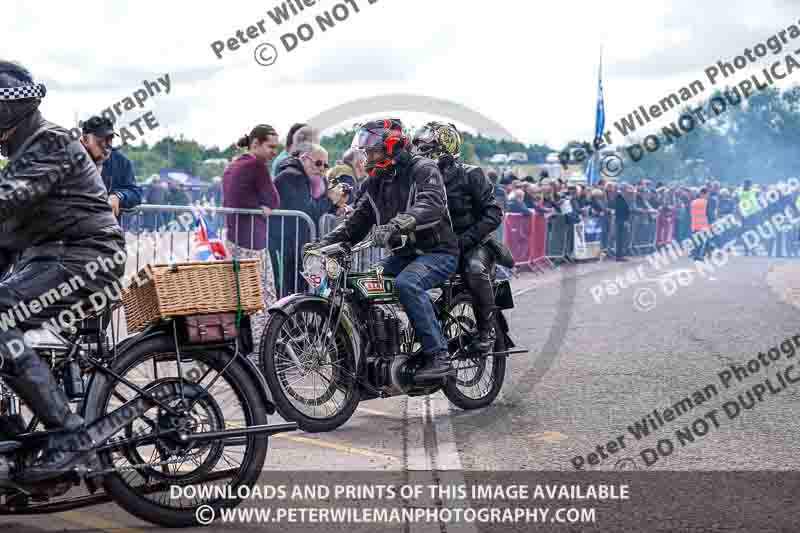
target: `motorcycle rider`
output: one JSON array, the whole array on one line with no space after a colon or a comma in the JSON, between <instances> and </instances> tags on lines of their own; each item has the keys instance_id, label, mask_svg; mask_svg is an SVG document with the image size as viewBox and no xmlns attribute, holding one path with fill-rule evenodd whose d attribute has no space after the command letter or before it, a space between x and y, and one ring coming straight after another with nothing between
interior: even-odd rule
<instances>
[{"instance_id":1,"label":"motorcycle rider","mask_svg":"<svg viewBox=\"0 0 800 533\"><path fill-rule=\"evenodd\" d=\"M415 133L412 142L415 153L437 161L445 182L449 210L455 232L459 240L460 255L459 268L473 297L479 336L473 340L468 348L470 352L488 353L494 345L494 315L496 308L492 280L495 264L495 253L485 244L503 221L503 212L495 197L493 184L487 179L480 167L467 165L459 161L462 142L460 133L454 125L437 122L429 122Z\"/></svg>"},{"instance_id":2,"label":"motorcycle rider","mask_svg":"<svg viewBox=\"0 0 800 533\"><path fill-rule=\"evenodd\" d=\"M81 451L60 449L84 424L82 417L71 412L66 395L57 383L49 367L25 340L22 332L40 327L44 322L57 317L63 326L66 319L87 316L82 306L91 294L103 290L123 275L126 256L124 236L108 202L108 194L97 168L78 140L71 139L67 130L45 120L38 109L46 90L45 86L35 82L30 72L19 64L0 60L0 152L10 160L0 174L0 354L2 358L0 377L25 403L51 433L31 467L14 476L14 482L25 483L57 477L86 459ZM41 302L44 294L49 296L48 305L28 306L27 319L13 309L22 302ZM104 266L96 272L87 266L94 261ZM2 438L14 438L13 433Z\"/></svg>"},{"instance_id":3,"label":"motorcycle rider","mask_svg":"<svg viewBox=\"0 0 800 533\"><path fill-rule=\"evenodd\" d=\"M362 186L362 196L350 217L316 244L307 247L316 248L340 242L354 244L364 239L374 225L373 241L376 246L396 248L401 235L412 234L404 246L382 262L383 273L396 277L396 287L401 301L415 330L420 337L425 365L416 372L415 379L419 381L437 380L453 374L446 340L436 317L432 302L426 291L442 284L456 271L458 246L448 213L446 193L442 177L437 165L431 160L409 154L409 138L404 133L400 119L383 119L367 122L356 132L351 147L366 152L368 178Z\"/></svg>"}]
</instances>

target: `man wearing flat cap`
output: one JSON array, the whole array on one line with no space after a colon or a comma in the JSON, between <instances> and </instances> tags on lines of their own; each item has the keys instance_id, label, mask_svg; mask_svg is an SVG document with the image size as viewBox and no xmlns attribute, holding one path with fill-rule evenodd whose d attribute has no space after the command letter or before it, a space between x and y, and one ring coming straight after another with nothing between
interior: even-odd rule
<instances>
[{"instance_id":1,"label":"man wearing flat cap","mask_svg":"<svg viewBox=\"0 0 800 533\"><path fill-rule=\"evenodd\" d=\"M93 116L83 124L81 142L97 166L108 192L108 201L117 217L120 215L120 210L134 208L141 204L142 198L141 190L136 184L132 163L115 147L111 147L115 135L113 124L108 118Z\"/></svg>"}]
</instances>

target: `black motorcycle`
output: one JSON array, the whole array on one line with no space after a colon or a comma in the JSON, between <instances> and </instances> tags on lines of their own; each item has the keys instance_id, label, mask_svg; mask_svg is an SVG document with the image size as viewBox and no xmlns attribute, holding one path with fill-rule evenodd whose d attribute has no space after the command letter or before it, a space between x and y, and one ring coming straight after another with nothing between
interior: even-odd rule
<instances>
[{"instance_id":1,"label":"black motorcycle","mask_svg":"<svg viewBox=\"0 0 800 533\"><path fill-rule=\"evenodd\" d=\"M304 257L302 274L312 289L313 293L289 295L269 308L270 315L260 343L260 354L262 369L279 412L285 419L297 422L300 428L309 432L323 432L338 428L350 418L361 400L404 395L412 396L429 395L441 390L452 403L463 409L475 409L489 406L499 393L505 377L507 355L528 350L510 350L514 346L508 334L508 325L501 311L514 307L509 281L494 282L497 306L494 349L488 354L469 353L466 348L478 332L470 291L459 276L454 276L433 294L435 312L448 342L452 365L457 371L457 376L427 383L416 383L414 373L426 363L419 357L421 345L398 298L393 277L383 275L380 267L371 272L352 272L355 254L372 246L371 240L352 246L340 243L307 252Z\"/></svg>"},{"instance_id":2,"label":"black motorcycle","mask_svg":"<svg viewBox=\"0 0 800 533\"><path fill-rule=\"evenodd\" d=\"M218 517L220 508L239 505L240 488L251 489L261 473L268 447L268 435L297 429L295 423L267 425L267 415L276 412L260 372L239 347L250 334L245 327L236 341L195 345L186 342L185 325L180 318L156 324L117 345L106 333L110 311L59 334L37 329L26 334L39 355L50 364L70 400L78 405L72 410L84 416L87 426L70 441L97 453L91 467L69 470L48 481L22 485L14 481L14 474L32 466L51 432L36 430L41 426L8 386L0 387L0 412L3 416L3 447L0 451L10 468L10 481L0 482L0 516L55 513L113 501L139 518L166 527L185 527L199 525L196 514L202 506L210 506ZM214 488L205 494L176 492L176 488L189 485ZM63 495L83 483L88 490L71 497Z\"/></svg>"}]
</instances>

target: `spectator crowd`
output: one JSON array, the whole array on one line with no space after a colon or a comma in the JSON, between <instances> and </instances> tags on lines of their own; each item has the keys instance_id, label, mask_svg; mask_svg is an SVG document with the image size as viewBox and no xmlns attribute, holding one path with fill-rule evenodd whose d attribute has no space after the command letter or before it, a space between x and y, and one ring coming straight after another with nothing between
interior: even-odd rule
<instances>
[{"instance_id":1,"label":"spectator crowd","mask_svg":"<svg viewBox=\"0 0 800 533\"><path fill-rule=\"evenodd\" d=\"M650 252L657 246L656 232L658 218L669 221L670 231L665 240L683 242L694 233L692 205L698 199L705 198L706 222L710 224L723 217L733 215L743 222L743 231L758 227L760 222L785 211L787 207L800 211L800 191L784 182L762 187L746 179L740 187L723 187L719 180L708 180L704 186L694 186L643 179L634 184L601 180L594 186L571 184L562 179L550 179L544 171L538 180L531 177L519 179L509 172L500 179L497 172L490 170L487 174L495 184L496 195L504 207L505 212L526 215L538 214L548 218L561 217L568 226L592 220L598 223L602 252L623 262L627 256ZM761 252L772 257L800 257L799 238L795 227L795 232L772 232L761 239ZM566 231L566 259L571 261L574 247L571 231ZM735 235L716 238L712 245L726 242ZM744 255L752 255L758 251L745 246Z\"/></svg>"},{"instance_id":2,"label":"spectator crowd","mask_svg":"<svg viewBox=\"0 0 800 533\"><path fill-rule=\"evenodd\" d=\"M228 164L221 179L214 182L203 198L193 200L181 184L154 175L145 194L131 194L132 172L115 150L103 173L110 192L119 194L123 208L134 208L143 199L145 204L183 206L198 205L261 210L265 217L230 215L225 218L228 246L246 257L261 257L266 275L265 297L272 301L280 295L305 290L305 280L299 275L302 246L311 239L308 225L296 217L272 215L275 209L304 213L313 222L317 235L324 235L352 211L367 176L362 152L348 149L340 160L330 165L328 152L320 145L319 133L304 123L294 124L283 140L271 126L259 124L237 142L243 153ZM700 186L644 179L635 184L602 179L592 186L551 177L544 169L537 178L516 176L512 170L487 169L486 176L494 183L495 196L507 217L540 217L546 220L547 257L570 262L576 261L577 239L597 239L599 255L623 261L629 256L651 252L666 241L682 242L720 218L732 215L743 221L742 231L757 227L760 221L791 207L800 214L799 187L792 187L786 182L762 187L746 180L741 186L725 186L713 179ZM745 247L745 254L763 253L772 257L800 257L800 237L797 226L790 232L774 232L761 238L761 251ZM144 227L157 230L173 218L174 214L147 213ZM715 238L696 258L737 235L725 235ZM497 237L504 241L510 238L501 225ZM552 243L557 243L558 252L550 256ZM281 141L285 149L278 153Z\"/></svg>"}]
</instances>

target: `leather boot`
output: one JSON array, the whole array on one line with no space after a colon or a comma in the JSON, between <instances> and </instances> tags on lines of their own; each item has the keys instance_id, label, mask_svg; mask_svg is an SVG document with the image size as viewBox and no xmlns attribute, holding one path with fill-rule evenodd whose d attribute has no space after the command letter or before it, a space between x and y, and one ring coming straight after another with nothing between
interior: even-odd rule
<instances>
[{"instance_id":1,"label":"leather boot","mask_svg":"<svg viewBox=\"0 0 800 533\"><path fill-rule=\"evenodd\" d=\"M40 453L32 467L24 469L14 476L14 481L21 483L32 483L61 476L79 463L85 454L77 449L72 443L74 435L84 427L84 419L70 411L68 399L62 389L58 385L50 369L32 349L26 345L22 353L16 355L12 361L6 361L7 368L3 369L3 380L23 401L44 425L46 430L54 430L40 446Z\"/></svg>"},{"instance_id":2,"label":"leather boot","mask_svg":"<svg viewBox=\"0 0 800 533\"><path fill-rule=\"evenodd\" d=\"M3 374L3 380L25 403L44 425L46 430L59 429L74 430L83 426L83 418L70 412L68 397L57 383L50 369L32 349L26 348L25 352L14 360L14 370L13 375Z\"/></svg>"},{"instance_id":3,"label":"leather boot","mask_svg":"<svg viewBox=\"0 0 800 533\"><path fill-rule=\"evenodd\" d=\"M496 336L494 325L495 320L494 317L495 310L493 309L487 312L483 312L482 310L476 309L476 315L478 330L477 338L474 338L467 348L470 353L476 353L485 354L491 352L495 344Z\"/></svg>"},{"instance_id":4,"label":"leather boot","mask_svg":"<svg viewBox=\"0 0 800 533\"><path fill-rule=\"evenodd\" d=\"M427 363L415 373L414 377L415 381L434 381L442 379L449 376L456 376L456 371L452 367L450 363L450 355L447 351L442 351L429 357Z\"/></svg>"},{"instance_id":5,"label":"leather boot","mask_svg":"<svg viewBox=\"0 0 800 533\"><path fill-rule=\"evenodd\" d=\"M478 336L471 341L467 349L471 353L488 353L494 347L494 313L496 309L495 298L492 281L493 262L485 247L480 247L471 253L468 261L466 277L468 286L473 299L473 307L477 324Z\"/></svg>"}]
</instances>

